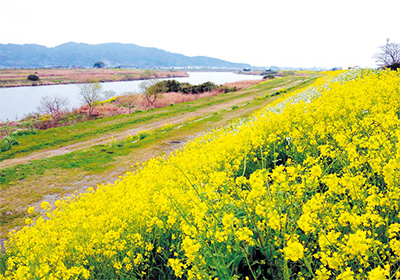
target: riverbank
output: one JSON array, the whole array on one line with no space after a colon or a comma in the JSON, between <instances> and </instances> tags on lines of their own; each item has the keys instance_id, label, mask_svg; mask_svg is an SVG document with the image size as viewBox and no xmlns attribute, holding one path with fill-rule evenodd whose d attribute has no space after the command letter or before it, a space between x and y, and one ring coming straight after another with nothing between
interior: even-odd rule
<instances>
[{"instance_id":1,"label":"riverbank","mask_svg":"<svg viewBox=\"0 0 400 280\"><path fill-rule=\"evenodd\" d=\"M100 82L109 82L130 81L150 79L185 77L189 77L188 73L184 71L170 70L156 70L122 69L0 69L0 87L10 87L33 86L68 84L84 83L90 80L96 80ZM28 79L29 75L34 75L39 78L36 82Z\"/></svg>"}]
</instances>

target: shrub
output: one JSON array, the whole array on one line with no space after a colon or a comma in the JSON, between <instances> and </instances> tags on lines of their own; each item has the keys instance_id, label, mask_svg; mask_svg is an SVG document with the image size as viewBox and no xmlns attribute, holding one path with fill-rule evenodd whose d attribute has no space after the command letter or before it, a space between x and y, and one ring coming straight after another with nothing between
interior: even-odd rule
<instances>
[{"instance_id":1,"label":"shrub","mask_svg":"<svg viewBox=\"0 0 400 280\"><path fill-rule=\"evenodd\" d=\"M189 83L181 83L175 80L166 80L155 83L157 84L154 85L164 89L165 89L165 92L181 92L187 94L195 94L207 92L212 90L216 88L217 86L213 83L209 81L198 85L192 85Z\"/></svg>"},{"instance_id":2,"label":"shrub","mask_svg":"<svg viewBox=\"0 0 400 280\"><path fill-rule=\"evenodd\" d=\"M30 135L34 135L38 133L38 131L34 129L18 129L12 133L12 135L17 136Z\"/></svg>"},{"instance_id":3,"label":"shrub","mask_svg":"<svg viewBox=\"0 0 400 280\"><path fill-rule=\"evenodd\" d=\"M385 68L395 71L399 69L400 69L400 63L394 63L392 64L391 64L387 66L385 66Z\"/></svg>"},{"instance_id":4,"label":"shrub","mask_svg":"<svg viewBox=\"0 0 400 280\"><path fill-rule=\"evenodd\" d=\"M0 152L4 152L9 150L14 146L19 144L15 138L16 137L10 136L12 135L8 135L4 137L4 138L0 140Z\"/></svg>"},{"instance_id":5,"label":"shrub","mask_svg":"<svg viewBox=\"0 0 400 280\"><path fill-rule=\"evenodd\" d=\"M33 81L38 81L39 79L39 77L35 74L30 74L27 78L28 80Z\"/></svg>"},{"instance_id":6,"label":"shrub","mask_svg":"<svg viewBox=\"0 0 400 280\"><path fill-rule=\"evenodd\" d=\"M235 86L231 87L227 85L221 85L220 87L219 85L218 91L225 93L233 92L237 91L237 87Z\"/></svg>"},{"instance_id":7,"label":"shrub","mask_svg":"<svg viewBox=\"0 0 400 280\"><path fill-rule=\"evenodd\" d=\"M272 74L268 74L264 76L263 79L273 79L276 77Z\"/></svg>"},{"instance_id":8,"label":"shrub","mask_svg":"<svg viewBox=\"0 0 400 280\"><path fill-rule=\"evenodd\" d=\"M160 81L159 83L166 87L166 92L180 92L180 89L181 83L175 80L166 80L164 81Z\"/></svg>"}]
</instances>

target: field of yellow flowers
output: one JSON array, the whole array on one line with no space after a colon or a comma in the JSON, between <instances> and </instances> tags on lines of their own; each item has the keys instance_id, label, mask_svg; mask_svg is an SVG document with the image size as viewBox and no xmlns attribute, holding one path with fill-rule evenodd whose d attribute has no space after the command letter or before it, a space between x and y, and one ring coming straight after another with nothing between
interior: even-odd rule
<instances>
[{"instance_id":1,"label":"field of yellow flowers","mask_svg":"<svg viewBox=\"0 0 400 280\"><path fill-rule=\"evenodd\" d=\"M135 173L128 174L115 184L89 189L87 193L57 201L54 206L43 201L42 210L30 208L32 219L27 219L28 226L16 233L11 233L4 256L0 257L0 279L314 279L400 279L400 217L399 213L400 183L400 72L374 70L350 70L329 73L315 82L313 86L265 108L248 119L237 122L196 139L168 158L155 158L146 163ZM43 212L39 218L35 219L39 212Z\"/></svg>"}]
</instances>

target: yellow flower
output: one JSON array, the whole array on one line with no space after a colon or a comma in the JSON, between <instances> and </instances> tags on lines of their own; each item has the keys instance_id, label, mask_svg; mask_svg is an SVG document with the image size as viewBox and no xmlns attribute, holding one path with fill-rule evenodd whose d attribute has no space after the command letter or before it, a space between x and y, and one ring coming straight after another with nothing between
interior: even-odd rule
<instances>
[{"instance_id":1,"label":"yellow flower","mask_svg":"<svg viewBox=\"0 0 400 280\"><path fill-rule=\"evenodd\" d=\"M281 215L274 209L267 214L268 219L268 226L275 230L279 230L284 226L286 222L287 216L286 214Z\"/></svg>"},{"instance_id":2,"label":"yellow flower","mask_svg":"<svg viewBox=\"0 0 400 280\"><path fill-rule=\"evenodd\" d=\"M379 266L375 268L368 273L368 279L373 280L384 280L389 279L386 276L386 271L382 268Z\"/></svg>"},{"instance_id":3,"label":"yellow flower","mask_svg":"<svg viewBox=\"0 0 400 280\"><path fill-rule=\"evenodd\" d=\"M222 220L222 224L223 224L225 228L231 228L233 225L234 219L234 215L232 214L225 214Z\"/></svg>"},{"instance_id":4,"label":"yellow flower","mask_svg":"<svg viewBox=\"0 0 400 280\"><path fill-rule=\"evenodd\" d=\"M113 263L115 264L113 265L115 269L120 270L122 269L122 264L119 262L115 262L117 263Z\"/></svg>"},{"instance_id":5,"label":"yellow flower","mask_svg":"<svg viewBox=\"0 0 400 280\"><path fill-rule=\"evenodd\" d=\"M133 262L134 262L135 265L137 265L141 263L142 263L142 262L144 259L142 254L140 253L138 254L137 255Z\"/></svg>"},{"instance_id":6,"label":"yellow flower","mask_svg":"<svg viewBox=\"0 0 400 280\"><path fill-rule=\"evenodd\" d=\"M168 259L168 265L172 268L174 272L177 277L182 278L183 273L184 273L183 269L183 265L180 261L179 259Z\"/></svg>"},{"instance_id":7,"label":"yellow flower","mask_svg":"<svg viewBox=\"0 0 400 280\"><path fill-rule=\"evenodd\" d=\"M311 167L310 172L311 175L316 177L320 177L321 176L323 172L322 168L318 165L314 165L316 166Z\"/></svg>"},{"instance_id":8,"label":"yellow flower","mask_svg":"<svg viewBox=\"0 0 400 280\"><path fill-rule=\"evenodd\" d=\"M354 274L351 270L351 268L347 267L345 271L343 273L339 274L337 278L335 279L340 280L354 280Z\"/></svg>"},{"instance_id":9,"label":"yellow flower","mask_svg":"<svg viewBox=\"0 0 400 280\"><path fill-rule=\"evenodd\" d=\"M330 277L331 273L332 272L328 270L324 267L321 267L323 268L317 270L315 274L316 274L317 278L316 276L315 280L328 280Z\"/></svg>"},{"instance_id":10,"label":"yellow flower","mask_svg":"<svg viewBox=\"0 0 400 280\"><path fill-rule=\"evenodd\" d=\"M357 256L363 255L370 249L370 245L373 241L371 239L366 237L366 233L365 231L357 230L358 231L354 234L349 234L347 242L343 246L344 251L350 254L355 255L359 255Z\"/></svg>"},{"instance_id":11,"label":"yellow flower","mask_svg":"<svg viewBox=\"0 0 400 280\"><path fill-rule=\"evenodd\" d=\"M296 241L293 241L289 239L287 243L287 248L286 246L283 250L285 254L285 258L289 259L295 262L302 258L304 253L304 249L302 244Z\"/></svg>"},{"instance_id":12,"label":"yellow flower","mask_svg":"<svg viewBox=\"0 0 400 280\"><path fill-rule=\"evenodd\" d=\"M235 233L235 236L241 241L243 241L247 243L251 246L255 244L254 243L253 237L254 233L247 227L246 227L238 229Z\"/></svg>"},{"instance_id":13,"label":"yellow flower","mask_svg":"<svg viewBox=\"0 0 400 280\"><path fill-rule=\"evenodd\" d=\"M46 201L44 201L41 203L41 207L43 210L47 210L46 211L51 209L52 207L50 203Z\"/></svg>"}]
</instances>

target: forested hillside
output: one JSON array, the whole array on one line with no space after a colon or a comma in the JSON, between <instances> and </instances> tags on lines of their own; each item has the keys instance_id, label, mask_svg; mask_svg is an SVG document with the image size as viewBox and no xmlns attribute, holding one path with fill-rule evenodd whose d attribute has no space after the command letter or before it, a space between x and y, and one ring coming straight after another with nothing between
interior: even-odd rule
<instances>
[{"instance_id":1,"label":"forested hillside","mask_svg":"<svg viewBox=\"0 0 400 280\"><path fill-rule=\"evenodd\" d=\"M251 65L243 63L234 63L214 58L202 56L189 57L181 54L173 53L160 49L140 46L133 44L110 43L93 45L81 43L70 42L55 47L49 48L45 46L30 44L21 45L13 44L0 44L0 67L5 68L32 68L55 67L93 67L96 63L101 62L106 66L111 67L119 67L148 68L159 67L163 68L180 67L207 67L230 68L247 68Z\"/></svg>"}]
</instances>

